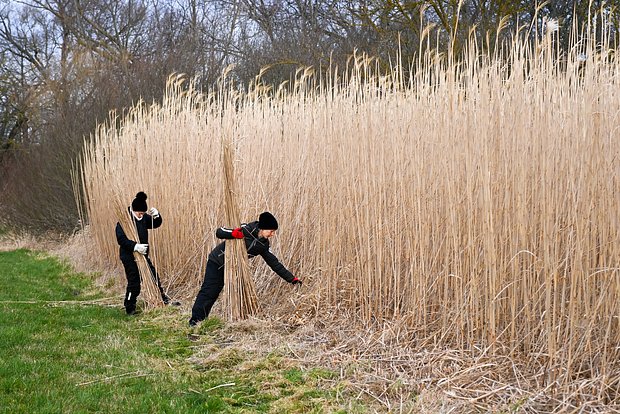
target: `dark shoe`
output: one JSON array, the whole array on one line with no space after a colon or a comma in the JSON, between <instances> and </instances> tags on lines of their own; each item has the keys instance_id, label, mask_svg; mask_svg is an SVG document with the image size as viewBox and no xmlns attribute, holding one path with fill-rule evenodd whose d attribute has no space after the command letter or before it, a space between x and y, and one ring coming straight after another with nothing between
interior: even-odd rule
<instances>
[{"instance_id":1,"label":"dark shoe","mask_svg":"<svg viewBox=\"0 0 620 414\"><path fill-rule=\"evenodd\" d=\"M190 319L189 322L189 326L192 327L198 326L197 325L199 321L192 319Z\"/></svg>"},{"instance_id":2,"label":"dark shoe","mask_svg":"<svg viewBox=\"0 0 620 414\"><path fill-rule=\"evenodd\" d=\"M127 315L134 315L136 312L136 304L127 304L125 308L126 310Z\"/></svg>"},{"instance_id":3,"label":"dark shoe","mask_svg":"<svg viewBox=\"0 0 620 414\"><path fill-rule=\"evenodd\" d=\"M166 295L165 294L162 298L163 303L166 305L177 306L181 306L181 303L178 301L174 301L170 299L171 298Z\"/></svg>"}]
</instances>

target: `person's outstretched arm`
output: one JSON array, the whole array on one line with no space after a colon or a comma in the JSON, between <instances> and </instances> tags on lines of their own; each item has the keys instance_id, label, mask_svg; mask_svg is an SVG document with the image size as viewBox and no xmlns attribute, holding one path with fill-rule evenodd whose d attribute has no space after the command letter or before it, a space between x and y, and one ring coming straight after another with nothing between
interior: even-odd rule
<instances>
[{"instance_id":1,"label":"person's outstretched arm","mask_svg":"<svg viewBox=\"0 0 620 414\"><path fill-rule=\"evenodd\" d=\"M232 229L224 227L221 227L216 230L216 237L220 239L242 239L248 232L243 223L242 226L238 228Z\"/></svg>"},{"instance_id":2,"label":"person's outstretched arm","mask_svg":"<svg viewBox=\"0 0 620 414\"><path fill-rule=\"evenodd\" d=\"M263 253L261 255L269 267L279 276L285 280L289 283L294 283L300 279L295 278L293 275L279 260L271 251L270 248Z\"/></svg>"}]
</instances>

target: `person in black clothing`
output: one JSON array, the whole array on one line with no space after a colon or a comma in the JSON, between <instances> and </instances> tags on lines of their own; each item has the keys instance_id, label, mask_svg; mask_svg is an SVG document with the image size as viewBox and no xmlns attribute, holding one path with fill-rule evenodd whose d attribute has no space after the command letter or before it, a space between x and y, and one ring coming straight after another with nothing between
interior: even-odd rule
<instances>
[{"instance_id":1,"label":"person in black clothing","mask_svg":"<svg viewBox=\"0 0 620 414\"><path fill-rule=\"evenodd\" d=\"M128 238L125 233L121 225L117 221L116 228L116 236L119 247L119 252L121 261L124 267L127 280L127 286L124 301L124 306L127 314L131 315L135 313L137 300L141 290L140 277L138 266L135 260L133 252L137 252L145 256L147 264L150 269L151 276L156 283L161 293L162 300L166 304L170 304L170 299L164 292L155 268L150 259L148 253L148 230L155 229L161 226L162 222L162 218L157 209L153 207L147 211L147 195L143 192L138 192L129 209L136 227L139 239L137 242Z\"/></svg>"},{"instance_id":2,"label":"person in black clothing","mask_svg":"<svg viewBox=\"0 0 620 414\"><path fill-rule=\"evenodd\" d=\"M232 229L222 227L217 229L216 237L220 239L244 239L249 258L260 255L276 274L288 282L294 284L302 284L301 280L293 276L270 250L268 239L273 236L278 228L278 224L274 216L268 212L264 212L259 215L259 220L246 224L242 224L240 228ZM224 285L224 266L225 242L222 242L212 250L208 257L204 279L192 309L192 314L188 324L193 327L203 320L207 318Z\"/></svg>"}]
</instances>

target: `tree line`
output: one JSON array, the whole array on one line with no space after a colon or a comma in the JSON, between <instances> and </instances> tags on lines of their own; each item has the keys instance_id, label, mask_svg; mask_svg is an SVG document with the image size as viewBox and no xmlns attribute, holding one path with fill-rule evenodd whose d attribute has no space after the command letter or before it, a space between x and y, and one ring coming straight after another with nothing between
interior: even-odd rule
<instances>
[{"instance_id":1,"label":"tree line","mask_svg":"<svg viewBox=\"0 0 620 414\"><path fill-rule=\"evenodd\" d=\"M7 0L0 0L0 207L0 221L9 226L34 231L70 231L76 228L77 216L70 173L85 138L114 110L120 113L141 99L148 102L161 98L166 80L171 73L181 73L195 79L198 87L206 89L214 85L224 69L234 65L229 75L241 85L248 85L260 71L264 82L278 84L289 79L299 67L311 66L319 70L344 66L354 49L386 62L398 54L406 61L419 52L421 37L430 36L438 47L463 45L473 33L482 42L504 36L510 36L518 25L536 29L547 19L555 19L562 28L558 37L561 47L570 47L569 29L578 23L593 22L593 15L603 16L617 38L620 1L553 1L542 3L532 0L441 0L423 1L401 0Z\"/></svg>"}]
</instances>

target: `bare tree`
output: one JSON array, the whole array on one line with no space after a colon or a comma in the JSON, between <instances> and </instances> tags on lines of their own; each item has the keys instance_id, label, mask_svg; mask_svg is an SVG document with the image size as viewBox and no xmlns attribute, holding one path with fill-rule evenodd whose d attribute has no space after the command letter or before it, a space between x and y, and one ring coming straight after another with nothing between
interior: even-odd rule
<instances>
[{"instance_id":1,"label":"bare tree","mask_svg":"<svg viewBox=\"0 0 620 414\"><path fill-rule=\"evenodd\" d=\"M3 217L10 217L13 223L30 227L71 229L77 217L69 177L71 163L79 152L83 141L111 110L121 111L141 99L148 101L161 99L166 80L171 73L182 73L197 79L198 85L206 88L214 84L228 64L235 64L234 78L246 86L261 71L264 82L277 84L292 77L300 66L312 66L319 71L342 66L355 49L387 62L398 54L406 63L420 52L421 36L431 28L430 38L458 53L474 29L479 41L493 48L499 26L508 37L520 23L531 22L533 30L539 27L544 19L556 19L566 29L573 27L574 22L586 23L591 13L603 10L607 27L617 39L619 2L598 0L540 3L532 0L209 0L0 0L0 187L3 191ZM28 207L49 203L55 206L52 215ZM562 30L558 39L565 48L569 45L568 29ZM601 22L597 21L598 35L603 33Z\"/></svg>"}]
</instances>

